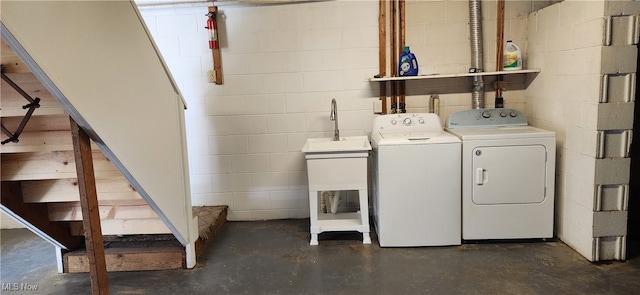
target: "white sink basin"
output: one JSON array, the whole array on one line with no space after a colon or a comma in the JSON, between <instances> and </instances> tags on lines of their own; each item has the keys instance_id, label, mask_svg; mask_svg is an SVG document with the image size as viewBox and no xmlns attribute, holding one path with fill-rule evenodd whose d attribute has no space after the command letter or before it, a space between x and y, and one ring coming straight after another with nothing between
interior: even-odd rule
<instances>
[{"instance_id":1,"label":"white sink basin","mask_svg":"<svg viewBox=\"0 0 640 295\"><path fill-rule=\"evenodd\" d=\"M361 152L368 151L372 149L367 136L349 136L347 137L341 137L339 141L334 141L333 138L312 138L307 140L302 150L303 153L326 153L349 152Z\"/></svg>"}]
</instances>

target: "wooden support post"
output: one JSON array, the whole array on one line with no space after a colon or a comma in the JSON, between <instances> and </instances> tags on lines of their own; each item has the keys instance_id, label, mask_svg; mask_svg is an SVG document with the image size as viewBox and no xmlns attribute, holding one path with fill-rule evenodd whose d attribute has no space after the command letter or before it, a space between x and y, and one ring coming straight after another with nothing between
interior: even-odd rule
<instances>
[{"instance_id":1,"label":"wooden support post","mask_svg":"<svg viewBox=\"0 0 640 295\"><path fill-rule=\"evenodd\" d=\"M214 25L214 27L211 38L215 40L213 43L214 45L212 49L213 61L213 69L215 76L215 84L221 85L223 82L222 68L221 59L221 54L220 50L217 26L217 21L216 16L217 8L216 6L208 7L208 11L211 15L212 20Z\"/></svg>"},{"instance_id":2,"label":"wooden support post","mask_svg":"<svg viewBox=\"0 0 640 295\"><path fill-rule=\"evenodd\" d=\"M71 124L71 129L78 180L78 185L83 216L83 223L85 235L85 241L90 271L92 294L109 294L108 282L103 240L101 229L99 213L95 178L90 140L89 136L79 127L73 118L70 118Z\"/></svg>"},{"instance_id":3,"label":"wooden support post","mask_svg":"<svg viewBox=\"0 0 640 295\"><path fill-rule=\"evenodd\" d=\"M379 3L379 73L382 77L386 77L386 70L387 66L386 57L386 40L387 36L386 25L386 0L380 0ZM386 114L387 110L387 83L380 83L380 91L379 98L382 102L382 114Z\"/></svg>"}]
</instances>

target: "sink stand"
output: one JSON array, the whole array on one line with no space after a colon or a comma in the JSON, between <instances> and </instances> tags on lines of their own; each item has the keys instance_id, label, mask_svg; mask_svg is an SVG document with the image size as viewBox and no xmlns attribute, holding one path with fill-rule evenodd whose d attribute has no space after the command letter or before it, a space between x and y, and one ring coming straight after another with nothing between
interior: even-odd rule
<instances>
[{"instance_id":1,"label":"sink stand","mask_svg":"<svg viewBox=\"0 0 640 295\"><path fill-rule=\"evenodd\" d=\"M323 232L336 231L357 231L363 234L363 244L371 244L368 207L367 173L368 150L360 150L358 151L339 151L327 153L305 153L307 163L309 184L310 226L311 239L309 245L318 245L318 234ZM344 213L318 213L318 199L322 191L343 191L345 190L357 190L359 194L360 211L356 212Z\"/></svg>"}]
</instances>

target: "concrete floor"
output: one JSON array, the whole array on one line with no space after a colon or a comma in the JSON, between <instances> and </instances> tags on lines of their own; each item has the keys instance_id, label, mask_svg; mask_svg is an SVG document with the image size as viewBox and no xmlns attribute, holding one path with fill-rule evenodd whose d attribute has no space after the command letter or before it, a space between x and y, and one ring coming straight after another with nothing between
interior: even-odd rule
<instances>
[{"instance_id":1,"label":"concrete floor","mask_svg":"<svg viewBox=\"0 0 640 295\"><path fill-rule=\"evenodd\" d=\"M590 263L562 242L486 243L449 247L407 248L379 248L374 234L372 245L362 245L358 233L321 233L319 246L309 246L309 219L256 222L229 222L200 258L195 269L185 270L108 273L111 294L384 294L637 294L640 289L640 257L636 256L624 262ZM26 230L1 230L1 270L2 294L90 294L89 274L58 274L56 270L54 247ZM9 291L5 288L28 285L37 286L37 291Z\"/></svg>"}]
</instances>

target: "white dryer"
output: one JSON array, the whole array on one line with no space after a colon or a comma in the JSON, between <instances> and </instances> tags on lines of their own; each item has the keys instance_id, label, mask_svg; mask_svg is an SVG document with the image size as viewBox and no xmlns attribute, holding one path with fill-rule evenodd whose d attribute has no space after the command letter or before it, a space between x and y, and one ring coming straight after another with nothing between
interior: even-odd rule
<instances>
[{"instance_id":1,"label":"white dryer","mask_svg":"<svg viewBox=\"0 0 640 295\"><path fill-rule=\"evenodd\" d=\"M553 238L554 210L555 162L556 141L555 133L530 126L522 113L512 109L477 109L461 111L452 114L447 118L446 130L462 139L462 238L466 240L499 239Z\"/></svg>"},{"instance_id":2,"label":"white dryer","mask_svg":"<svg viewBox=\"0 0 640 295\"><path fill-rule=\"evenodd\" d=\"M460 162L461 142L458 138L443 131L438 115L425 113L382 115L374 119L371 137L373 169L373 204L374 224L381 247L408 247L461 245Z\"/></svg>"}]
</instances>

